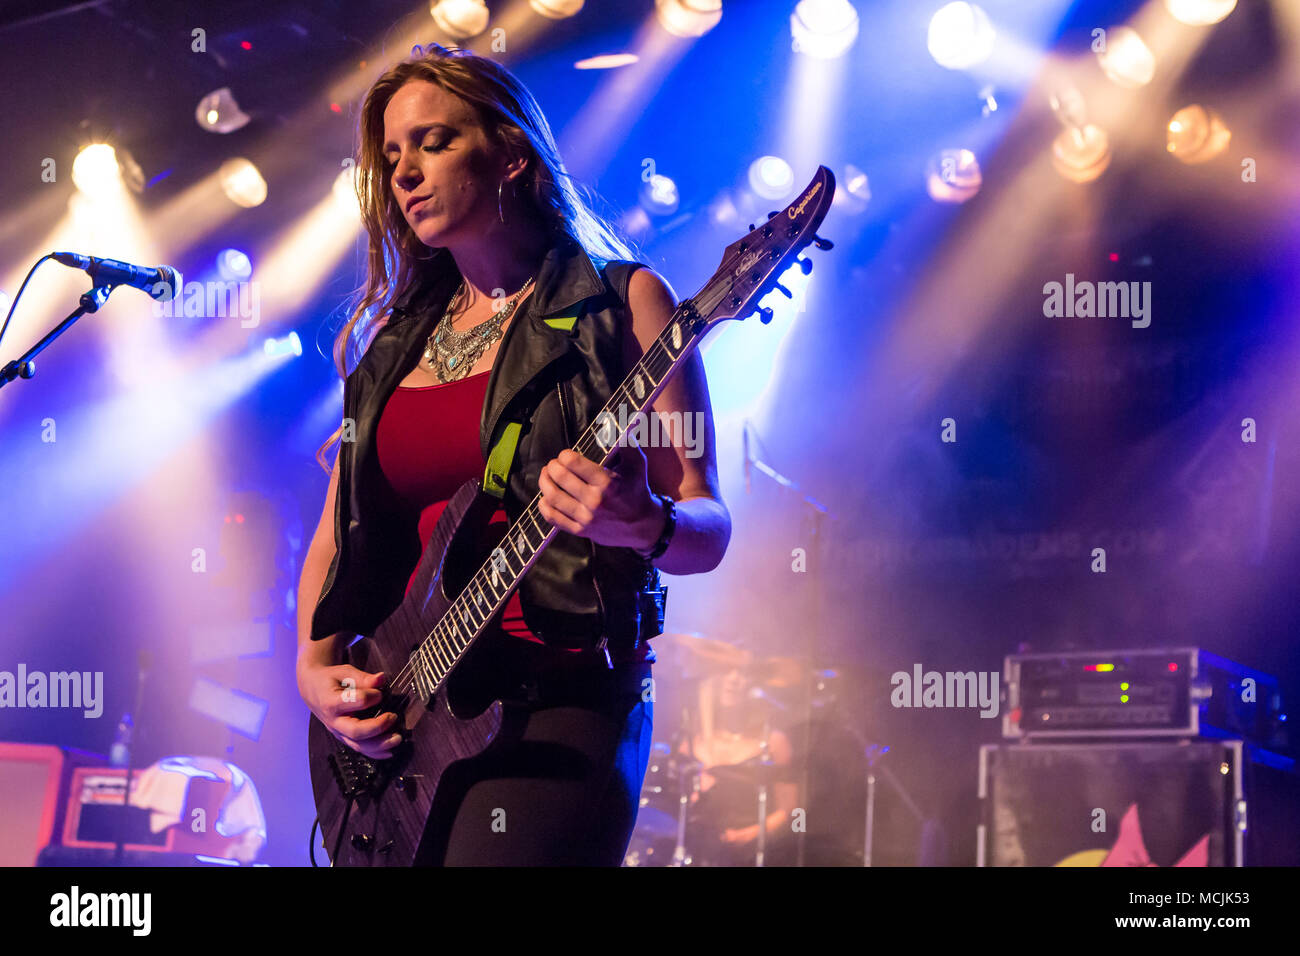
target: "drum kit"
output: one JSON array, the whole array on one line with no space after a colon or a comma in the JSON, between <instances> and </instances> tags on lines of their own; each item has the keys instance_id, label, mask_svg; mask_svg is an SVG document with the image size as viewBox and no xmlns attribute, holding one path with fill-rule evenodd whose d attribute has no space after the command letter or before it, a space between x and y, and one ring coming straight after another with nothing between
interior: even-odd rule
<instances>
[{"instance_id":1,"label":"drum kit","mask_svg":"<svg viewBox=\"0 0 1300 956\"><path fill-rule=\"evenodd\" d=\"M841 670L816 669L796 657L761 656L730 642L695 634L665 634L656 639L656 686L679 695L678 722L671 739L653 744L641 795L637 822L624 861L624 866L859 865L869 858L869 807L864 805L872 762L884 750L866 741L855 728L861 716L848 714L849 705L862 703L845 694L846 676ZM795 794L799 820L785 819L780 793Z\"/></svg>"}]
</instances>

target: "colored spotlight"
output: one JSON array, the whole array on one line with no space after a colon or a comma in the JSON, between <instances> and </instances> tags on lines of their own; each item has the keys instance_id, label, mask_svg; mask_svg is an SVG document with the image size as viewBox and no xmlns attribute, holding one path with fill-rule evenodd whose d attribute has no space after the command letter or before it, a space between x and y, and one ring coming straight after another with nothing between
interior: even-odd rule
<instances>
[{"instance_id":1,"label":"colored spotlight","mask_svg":"<svg viewBox=\"0 0 1300 956\"><path fill-rule=\"evenodd\" d=\"M1225 18L1235 9L1237 0L1165 0L1165 5L1170 14L1181 23L1194 26L1210 25L1219 22Z\"/></svg>"},{"instance_id":2,"label":"colored spotlight","mask_svg":"<svg viewBox=\"0 0 1300 956\"><path fill-rule=\"evenodd\" d=\"M223 87L204 96L200 101L196 109L196 121L200 127L210 132L223 134L232 132L241 128L249 122L250 117L240 109L228 87Z\"/></svg>"},{"instance_id":3,"label":"colored spotlight","mask_svg":"<svg viewBox=\"0 0 1300 956\"><path fill-rule=\"evenodd\" d=\"M1182 162L1190 165L1207 162L1222 153L1227 148L1232 134L1216 112L1197 103L1183 108L1176 112L1167 124L1167 150Z\"/></svg>"},{"instance_id":4,"label":"colored spotlight","mask_svg":"<svg viewBox=\"0 0 1300 956\"><path fill-rule=\"evenodd\" d=\"M1104 48L1097 53L1098 62L1106 76L1121 87L1135 89L1145 85L1153 78L1156 66L1154 54L1137 33L1131 28L1121 26L1111 28L1106 31Z\"/></svg>"},{"instance_id":5,"label":"colored spotlight","mask_svg":"<svg viewBox=\"0 0 1300 956\"><path fill-rule=\"evenodd\" d=\"M529 0L529 6L537 13L545 17L558 20L573 16L583 8L584 0Z\"/></svg>"},{"instance_id":6,"label":"colored spotlight","mask_svg":"<svg viewBox=\"0 0 1300 956\"><path fill-rule=\"evenodd\" d=\"M267 192L267 184L257 167L250 161L241 157L226 160L220 168L218 176L223 192L235 204L245 208L251 208L259 205L266 200Z\"/></svg>"},{"instance_id":7,"label":"colored spotlight","mask_svg":"<svg viewBox=\"0 0 1300 956\"><path fill-rule=\"evenodd\" d=\"M964 70L984 62L990 57L996 38L996 33L986 13L977 5L965 2L952 2L939 9L930 20L927 36L927 46L931 55L940 65L953 70Z\"/></svg>"},{"instance_id":8,"label":"colored spotlight","mask_svg":"<svg viewBox=\"0 0 1300 956\"><path fill-rule=\"evenodd\" d=\"M780 199L789 195L794 185L793 171L785 160L774 156L764 156L754 161L749 167L748 178L751 189L759 196L766 199Z\"/></svg>"},{"instance_id":9,"label":"colored spotlight","mask_svg":"<svg viewBox=\"0 0 1300 956\"><path fill-rule=\"evenodd\" d=\"M934 201L958 203L965 202L977 194L982 184L982 175L976 156L969 149L945 149L930 160L927 172L927 187L929 194Z\"/></svg>"},{"instance_id":10,"label":"colored spotlight","mask_svg":"<svg viewBox=\"0 0 1300 956\"><path fill-rule=\"evenodd\" d=\"M224 281L245 281L251 276L252 268L251 261L245 252L232 248L227 248L218 254L216 264L218 273Z\"/></svg>"},{"instance_id":11,"label":"colored spotlight","mask_svg":"<svg viewBox=\"0 0 1300 956\"><path fill-rule=\"evenodd\" d=\"M302 346L300 338L295 331L277 338L267 338L263 344L264 353L269 356L284 356L289 355L302 356Z\"/></svg>"},{"instance_id":12,"label":"colored spotlight","mask_svg":"<svg viewBox=\"0 0 1300 956\"><path fill-rule=\"evenodd\" d=\"M430 6L430 13L438 27L456 40L469 39L482 33L486 28L489 21L489 12L483 0L438 0Z\"/></svg>"},{"instance_id":13,"label":"colored spotlight","mask_svg":"<svg viewBox=\"0 0 1300 956\"><path fill-rule=\"evenodd\" d=\"M106 144L92 144L82 149L75 158L72 169L73 181L78 190L87 195L93 195L116 189L121 183L121 173L114 148Z\"/></svg>"},{"instance_id":14,"label":"colored spotlight","mask_svg":"<svg viewBox=\"0 0 1300 956\"><path fill-rule=\"evenodd\" d=\"M675 36L688 38L701 36L717 25L722 15L721 0L656 0L656 15L659 23L666 31Z\"/></svg>"},{"instance_id":15,"label":"colored spotlight","mask_svg":"<svg viewBox=\"0 0 1300 956\"><path fill-rule=\"evenodd\" d=\"M635 54L627 53L607 54L591 57L575 62L575 69L613 69L639 62L639 57Z\"/></svg>"},{"instance_id":16,"label":"colored spotlight","mask_svg":"<svg viewBox=\"0 0 1300 956\"><path fill-rule=\"evenodd\" d=\"M833 202L851 213L858 214L864 211L872 198L867 174L853 164L846 164L842 179L838 182Z\"/></svg>"},{"instance_id":17,"label":"colored spotlight","mask_svg":"<svg viewBox=\"0 0 1300 956\"><path fill-rule=\"evenodd\" d=\"M857 11L848 0L800 0L790 18L793 48L797 52L821 59L833 59L844 55L856 40L859 30L859 19Z\"/></svg>"},{"instance_id":18,"label":"colored spotlight","mask_svg":"<svg viewBox=\"0 0 1300 956\"><path fill-rule=\"evenodd\" d=\"M1092 124L1088 124L1080 128L1063 129L1053 141L1053 167L1065 178L1076 183L1086 183L1097 179L1108 167L1111 156L1108 137L1104 130Z\"/></svg>"},{"instance_id":19,"label":"colored spotlight","mask_svg":"<svg viewBox=\"0 0 1300 956\"><path fill-rule=\"evenodd\" d=\"M357 193L356 178L357 174L355 166L347 166L336 177L332 186L332 195L341 208L359 216L359 202Z\"/></svg>"},{"instance_id":20,"label":"colored spotlight","mask_svg":"<svg viewBox=\"0 0 1300 956\"><path fill-rule=\"evenodd\" d=\"M678 210L680 198L678 187L674 181L666 176L655 174L641 186L641 200L647 211L656 215L670 215Z\"/></svg>"}]
</instances>

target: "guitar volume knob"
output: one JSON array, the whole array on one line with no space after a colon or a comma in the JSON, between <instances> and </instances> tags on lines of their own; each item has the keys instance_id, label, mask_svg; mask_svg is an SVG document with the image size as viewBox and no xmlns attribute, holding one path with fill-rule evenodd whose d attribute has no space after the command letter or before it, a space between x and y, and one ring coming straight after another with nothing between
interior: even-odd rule
<instances>
[{"instance_id":1,"label":"guitar volume knob","mask_svg":"<svg viewBox=\"0 0 1300 956\"><path fill-rule=\"evenodd\" d=\"M361 850L369 850L373 844L373 838L366 834L357 833L352 835L350 842L354 849Z\"/></svg>"}]
</instances>

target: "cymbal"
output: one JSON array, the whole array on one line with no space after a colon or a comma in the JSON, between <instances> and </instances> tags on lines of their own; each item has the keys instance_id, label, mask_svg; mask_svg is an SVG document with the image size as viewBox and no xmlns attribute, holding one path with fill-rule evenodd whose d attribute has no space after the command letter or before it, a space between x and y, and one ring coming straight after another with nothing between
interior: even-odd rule
<instances>
[{"instance_id":1,"label":"cymbal","mask_svg":"<svg viewBox=\"0 0 1300 956\"><path fill-rule=\"evenodd\" d=\"M727 780L747 785L757 786L766 781L770 782L776 771L776 765L762 761L762 757L756 756L738 764L720 765L704 768L704 772L718 780Z\"/></svg>"},{"instance_id":2,"label":"cymbal","mask_svg":"<svg viewBox=\"0 0 1300 956\"><path fill-rule=\"evenodd\" d=\"M773 657L757 661L753 668L753 678L756 683L773 688L784 688L802 685L806 679L807 671L804 664L799 659L791 657Z\"/></svg>"},{"instance_id":3,"label":"cymbal","mask_svg":"<svg viewBox=\"0 0 1300 956\"><path fill-rule=\"evenodd\" d=\"M752 659L751 653L719 639L707 638L701 635L680 633L662 635L660 639L667 638L671 645L684 651L698 663L715 670L745 669Z\"/></svg>"}]
</instances>

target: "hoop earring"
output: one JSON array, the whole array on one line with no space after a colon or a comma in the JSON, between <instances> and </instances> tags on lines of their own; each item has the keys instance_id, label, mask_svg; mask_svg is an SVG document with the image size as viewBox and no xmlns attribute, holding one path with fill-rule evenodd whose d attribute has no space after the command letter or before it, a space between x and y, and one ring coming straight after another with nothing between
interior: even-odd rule
<instances>
[{"instance_id":1,"label":"hoop earring","mask_svg":"<svg viewBox=\"0 0 1300 956\"><path fill-rule=\"evenodd\" d=\"M499 183L498 194L498 206L499 218L502 224L505 224L505 221L502 209L502 191L504 184L504 179Z\"/></svg>"}]
</instances>

